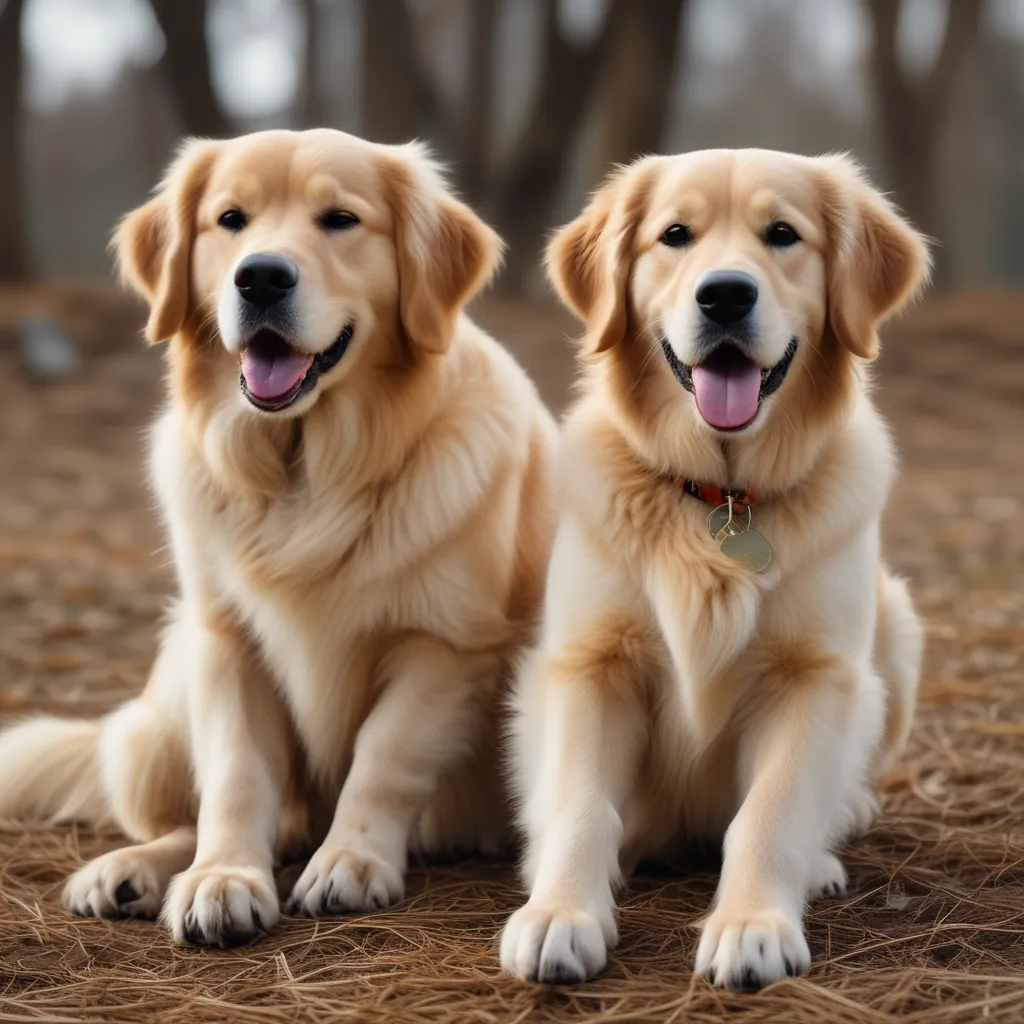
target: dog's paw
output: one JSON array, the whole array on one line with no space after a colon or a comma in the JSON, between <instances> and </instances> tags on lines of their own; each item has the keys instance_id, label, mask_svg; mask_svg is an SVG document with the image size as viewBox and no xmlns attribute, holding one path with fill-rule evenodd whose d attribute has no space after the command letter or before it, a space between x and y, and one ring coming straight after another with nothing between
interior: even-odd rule
<instances>
[{"instance_id":1,"label":"dog's paw","mask_svg":"<svg viewBox=\"0 0 1024 1024\"><path fill-rule=\"evenodd\" d=\"M857 838L870 830L882 811L876 793L871 789L864 788L852 800L850 806L851 822L851 838Z\"/></svg>"},{"instance_id":2,"label":"dog's paw","mask_svg":"<svg viewBox=\"0 0 1024 1024\"><path fill-rule=\"evenodd\" d=\"M402 899L404 895L404 880L400 870L374 854L346 847L338 848L321 847L314 855L295 885L288 903L289 913L317 916L322 914L383 909Z\"/></svg>"},{"instance_id":3,"label":"dog's paw","mask_svg":"<svg viewBox=\"0 0 1024 1024\"><path fill-rule=\"evenodd\" d=\"M754 991L786 977L805 972L810 967L810 953L799 922L780 910L771 909L742 915L714 912L704 925L697 953L695 970L716 986L735 990Z\"/></svg>"},{"instance_id":4,"label":"dog's paw","mask_svg":"<svg viewBox=\"0 0 1024 1024\"><path fill-rule=\"evenodd\" d=\"M503 969L525 980L545 984L576 984L595 976L605 967L608 951L616 945L618 937L613 911L598 916L585 911L528 903L517 911L507 922L501 939L500 958Z\"/></svg>"},{"instance_id":5,"label":"dog's paw","mask_svg":"<svg viewBox=\"0 0 1024 1024\"><path fill-rule=\"evenodd\" d=\"M159 878L149 862L128 849L112 851L89 862L68 879L62 897L64 905L76 915L111 918L128 917L155 918L160 909L166 887L166 879Z\"/></svg>"},{"instance_id":6,"label":"dog's paw","mask_svg":"<svg viewBox=\"0 0 1024 1024\"><path fill-rule=\"evenodd\" d=\"M844 896L847 891L848 880L846 871L841 862L834 854L826 853L821 858L812 872L810 881L808 885L807 896L809 900L829 899Z\"/></svg>"},{"instance_id":7,"label":"dog's paw","mask_svg":"<svg viewBox=\"0 0 1024 1024\"><path fill-rule=\"evenodd\" d=\"M254 868L224 866L205 868L192 868L176 876L169 887L162 918L177 943L226 948L243 944L273 928L279 918L279 905L273 879L269 872Z\"/></svg>"}]
</instances>

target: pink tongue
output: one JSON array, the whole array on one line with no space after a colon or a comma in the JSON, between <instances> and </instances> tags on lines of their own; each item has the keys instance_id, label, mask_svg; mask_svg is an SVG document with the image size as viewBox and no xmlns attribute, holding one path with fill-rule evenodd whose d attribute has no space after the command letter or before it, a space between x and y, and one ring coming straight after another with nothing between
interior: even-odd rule
<instances>
[{"instance_id":1,"label":"pink tongue","mask_svg":"<svg viewBox=\"0 0 1024 1024\"><path fill-rule=\"evenodd\" d=\"M312 364L313 356L293 350L277 353L268 353L255 350L251 345L244 353L242 363L242 371L248 391L257 398L264 400L273 400L286 394L299 384Z\"/></svg>"},{"instance_id":2,"label":"pink tongue","mask_svg":"<svg viewBox=\"0 0 1024 1024\"><path fill-rule=\"evenodd\" d=\"M731 346L717 350L704 364L692 366L692 377L698 410L708 424L718 429L736 429L749 423L757 413L761 381L761 369Z\"/></svg>"}]
</instances>

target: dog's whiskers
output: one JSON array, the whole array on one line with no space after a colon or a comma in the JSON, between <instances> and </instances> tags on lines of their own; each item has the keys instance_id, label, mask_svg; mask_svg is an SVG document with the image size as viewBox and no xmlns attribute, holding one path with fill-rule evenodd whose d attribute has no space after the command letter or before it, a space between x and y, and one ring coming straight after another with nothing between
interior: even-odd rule
<instances>
[{"instance_id":1,"label":"dog's whiskers","mask_svg":"<svg viewBox=\"0 0 1024 1024\"><path fill-rule=\"evenodd\" d=\"M660 325L662 316L656 316L642 327L640 334L648 335L648 349L635 374L631 390L635 390L638 386L650 361L660 349L660 341L649 333L655 325Z\"/></svg>"},{"instance_id":2,"label":"dog's whiskers","mask_svg":"<svg viewBox=\"0 0 1024 1024\"><path fill-rule=\"evenodd\" d=\"M814 376L809 367L804 364L801 367L810 379L816 400L819 398L817 384Z\"/></svg>"},{"instance_id":3,"label":"dog's whiskers","mask_svg":"<svg viewBox=\"0 0 1024 1024\"><path fill-rule=\"evenodd\" d=\"M215 309L204 313L199 324L199 334L202 336L204 344L208 346L212 345L217 331L217 312Z\"/></svg>"},{"instance_id":4,"label":"dog's whiskers","mask_svg":"<svg viewBox=\"0 0 1024 1024\"><path fill-rule=\"evenodd\" d=\"M817 344L812 340L808 340L808 344L812 351L817 355L829 376L835 381L835 375Z\"/></svg>"},{"instance_id":5,"label":"dog's whiskers","mask_svg":"<svg viewBox=\"0 0 1024 1024\"><path fill-rule=\"evenodd\" d=\"M654 341L650 341L645 355L634 376L633 385L633 390L638 386L644 375L646 369L648 365L660 348L659 344Z\"/></svg>"},{"instance_id":6,"label":"dog's whiskers","mask_svg":"<svg viewBox=\"0 0 1024 1024\"><path fill-rule=\"evenodd\" d=\"M783 406L779 406L778 412L785 421L790 432L795 436L798 432L798 427L791 414Z\"/></svg>"}]
</instances>

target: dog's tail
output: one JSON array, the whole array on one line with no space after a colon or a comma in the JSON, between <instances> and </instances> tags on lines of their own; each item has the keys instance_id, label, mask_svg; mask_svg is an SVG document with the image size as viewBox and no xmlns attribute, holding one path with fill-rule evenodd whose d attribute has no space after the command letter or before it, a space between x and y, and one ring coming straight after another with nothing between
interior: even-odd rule
<instances>
[{"instance_id":1,"label":"dog's tail","mask_svg":"<svg viewBox=\"0 0 1024 1024\"><path fill-rule=\"evenodd\" d=\"M104 789L100 761L101 721L73 720L47 716L24 721L0 734L0 818L45 823L76 821L92 824L101 824L112 816Z\"/></svg>"}]
</instances>

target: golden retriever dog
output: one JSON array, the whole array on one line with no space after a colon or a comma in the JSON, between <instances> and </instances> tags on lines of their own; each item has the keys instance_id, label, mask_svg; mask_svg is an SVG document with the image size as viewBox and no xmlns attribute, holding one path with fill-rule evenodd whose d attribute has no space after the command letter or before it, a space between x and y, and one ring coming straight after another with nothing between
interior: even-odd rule
<instances>
[{"instance_id":1,"label":"golden retriever dog","mask_svg":"<svg viewBox=\"0 0 1024 1024\"><path fill-rule=\"evenodd\" d=\"M578 982L599 972L617 938L614 890L640 858L669 858L688 840L724 842L720 885L698 945L695 970L720 987L756 988L810 967L801 918L807 900L844 891L846 876L833 848L869 823L875 808L874 775L890 763L909 732L921 662L923 633L904 583L890 575L880 558L880 519L894 475L893 445L869 394L867 361L877 354L879 325L912 297L927 276L928 256L923 242L846 157L811 158L742 149L644 159L614 175L548 248L549 272L561 297L584 322L582 395L567 417L560 442L561 512L548 578L541 641L528 658L516 688L515 769L528 845L523 869L532 894L503 930L500 959L508 972L542 982Z\"/></svg>"},{"instance_id":2,"label":"golden retriever dog","mask_svg":"<svg viewBox=\"0 0 1024 1024\"><path fill-rule=\"evenodd\" d=\"M384 907L401 898L408 850L499 849L510 827L500 780L497 715L515 659L536 628L554 522L552 475L556 429L527 376L507 352L463 315L463 306L489 279L501 255L498 237L451 194L421 146L378 146L332 130L189 142L153 199L124 219L114 240L125 277L149 302L148 339L168 339L168 403L152 431L150 465L181 589L145 692L100 722L28 721L0 738L0 816L114 823L137 843L91 861L67 882L65 903L84 915L161 915L176 940L221 946L243 941L278 922L274 859L304 848L315 852L291 893L291 908L305 914Z\"/></svg>"}]
</instances>

